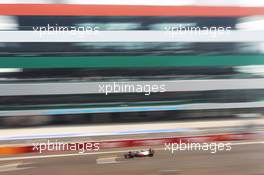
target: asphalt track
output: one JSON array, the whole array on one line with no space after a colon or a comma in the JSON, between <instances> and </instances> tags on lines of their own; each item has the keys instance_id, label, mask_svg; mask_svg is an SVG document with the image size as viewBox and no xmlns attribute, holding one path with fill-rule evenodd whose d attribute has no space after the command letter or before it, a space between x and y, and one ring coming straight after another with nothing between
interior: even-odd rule
<instances>
[{"instance_id":1,"label":"asphalt track","mask_svg":"<svg viewBox=\"0 0 264 175\"><path fill-rule=\"evenodd\" d=\"M174 174L195 175L218 175L222 174L231 175L264 175L264 142L244 141L242 142L237 142L237 145L233 145L231 151L220 152L213 154L207 151L178 151L173 154L169 151L165 151L162 147L158 150L153 158L141 158L125 160L122 156L126 150L103 150L108 152L101 153L81 155L76 154L71 156L53 157L49 155L45 158L38 154L30 155L20 155L20 159L12 160L8 157L6 161L0 157L0 175L45 175L49 174L66 175L131 175L139 174L146 175L170 175ZM31 158L34 156L38 156L39 157Z\"/></svg>"}]
</instances>

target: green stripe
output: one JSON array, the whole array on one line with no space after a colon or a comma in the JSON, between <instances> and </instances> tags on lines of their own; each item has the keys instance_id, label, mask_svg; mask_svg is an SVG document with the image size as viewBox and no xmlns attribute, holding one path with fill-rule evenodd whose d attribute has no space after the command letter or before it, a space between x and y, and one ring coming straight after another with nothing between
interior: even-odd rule
<instances>
[{"instance_id":1,"label":"green stripe","mask_svg":"<svg viewBox=\"0 0 264 175\"><path fill-rule=\"evenodd\" d=\"M200 56L84 56L64 57L60 56L32 57L0 57L0 67L3 68L127 68L132 67L130 68L161 67L176 67L199 66L234 66L257 65L264 65L264 55L246 55L208 56L204 56L198 55Z\"/></svg>"}]
</instances>

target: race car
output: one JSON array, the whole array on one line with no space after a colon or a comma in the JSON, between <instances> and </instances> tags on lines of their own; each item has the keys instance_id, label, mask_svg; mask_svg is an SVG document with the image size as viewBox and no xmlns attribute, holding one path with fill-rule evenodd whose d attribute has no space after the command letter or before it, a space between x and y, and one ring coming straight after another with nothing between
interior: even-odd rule
<instances>
[{"instance_id":1,"label":"race car","mask_svg":"<svg viewBox=\"0 0 264 175\"><path fill-rule=\"evenodd\" d=\"M154 155L154 150L152 150L151 148L147 150L135 151L134 152L130 151L128 153L124 154L124 158L127 159L138 157L153 157Z\"/></svg>"}]
</instances>

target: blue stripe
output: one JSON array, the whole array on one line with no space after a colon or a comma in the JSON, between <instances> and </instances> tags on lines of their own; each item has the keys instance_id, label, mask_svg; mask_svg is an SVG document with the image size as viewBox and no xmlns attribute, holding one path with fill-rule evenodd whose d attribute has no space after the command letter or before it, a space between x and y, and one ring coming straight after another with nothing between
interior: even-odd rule
<instances>
[{"instance_id":1,"label":"blue stripe","mask_svg":"<svg viewBox=\"0 0 264 175\"><path fill-rule=\"evenodd\" d=\"M42 115L58 115L73 114L92 113L97 113L116 112L136 112L155 111L160 111L177 110L181 110L185 108L187 106L185 105L172 105L168 106L157 106L145 107L147 106L139 107L114 107L96 108L87 108L69 109L59 109L49 110L43 113Z\"/></svg>"}]
</instances>

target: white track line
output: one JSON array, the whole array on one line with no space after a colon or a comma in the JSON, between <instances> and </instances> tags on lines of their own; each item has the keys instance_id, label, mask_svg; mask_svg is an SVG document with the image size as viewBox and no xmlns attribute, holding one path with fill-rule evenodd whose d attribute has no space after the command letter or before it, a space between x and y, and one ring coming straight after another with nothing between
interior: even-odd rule
<instances>
[{"instance_id":1,"label":"white track line","mask_svg":"<svg viewBox=\"0 0 264 175\"><path fill-rule=\"evenodd\" d=\"M249 142L241 142L235 143L231 143L231 146L242 145L246 145L259 144L264 144L264 141L253 141Z\"/></svg>"},{"instance_id":2,"label":"white track line","mask_svg":"<svg viewBox=\"0 0 264 175\"><path fill-rule=\"evenodd\" d=\"M164 131L179 133L184 132L194 132L194 136L201 128L204 131L209 131L213 128L230 127L234 128L236 127L245 126L250 123L253 124L264 125L264 118L257 118L259 119L252 118L249 119L243 119L223 120L205 121L183 122L174 122L152 123L130 124L122 124L118 125L114 124L108 125L79 126L63 126L34 128L6 129L1 129L0 141L15 140L45 139L74 137L87 137L87 139L93 139L88 137L99 136L126 135L133 134L146 134L151 133L156 135L158 130L160 134L162 129ZM211 129L207 129L209 125ZM139 132L144 130L144 133ZM127 134L123 133L127 132ZM37 133L39 134L32 134ZM152 129L155 128L155 130Z\"/></svg>"},{"instance_id":3,"label":"white track line","mask_svg":"<svg viewBox=\"0 0 264 175\"><path fill-rule=\"evenodd\" d=\"M46 155L32 156L16 157L0 158L0 161L4 161L17 160L21 160L34 159L51 158L66 157L77 156L92 155L109 154L118 153L122 153L127 152L132 150L121 150L119 151L113 151L97 152L80 153L63 154L51 155ZM161 149L155 149L158 150L163 150Z\"/></svg>"},{"instance_id":4,"label":"white track line","mask_svg":"<svg viewBox=\"0 0 264 175\"><path fill-rule=\"evenodd\" d=\"M256 31L252 31L234 30L226 32L216 32L204 30L199 30L199 32L187 29L191 31L178 32L146 30L136 31L108 31L86 32L60 31L1 31L0 34L0 42L263 42L264 40L263 34L263 30Z\"/></svg>"},{"instance_id":5,"label":"white track line","mask_svg":"<svg viewBox=\"0 0 264 175\"><path fill-rule=\"evenodd\" d=\"M27 169L31 169L35 167L19 167L22 165L28 165L33 163L27 163L19 162L17 163L13 163L4 165L0 165L0 172L5 172L14 171L18 171Z\"/></svg>"},{"instance_id":6,"label":"white track line","mask_svg":"<svg viewBox=\"0 0 264 175\"><path fill-rule=\"evenodd\" d=\"M96 161L97 164L107 164L120 163L120 162L115 159L119 158L121 157L105 157L103 158L97 158Z\"/></svg>"}]
</instances>

